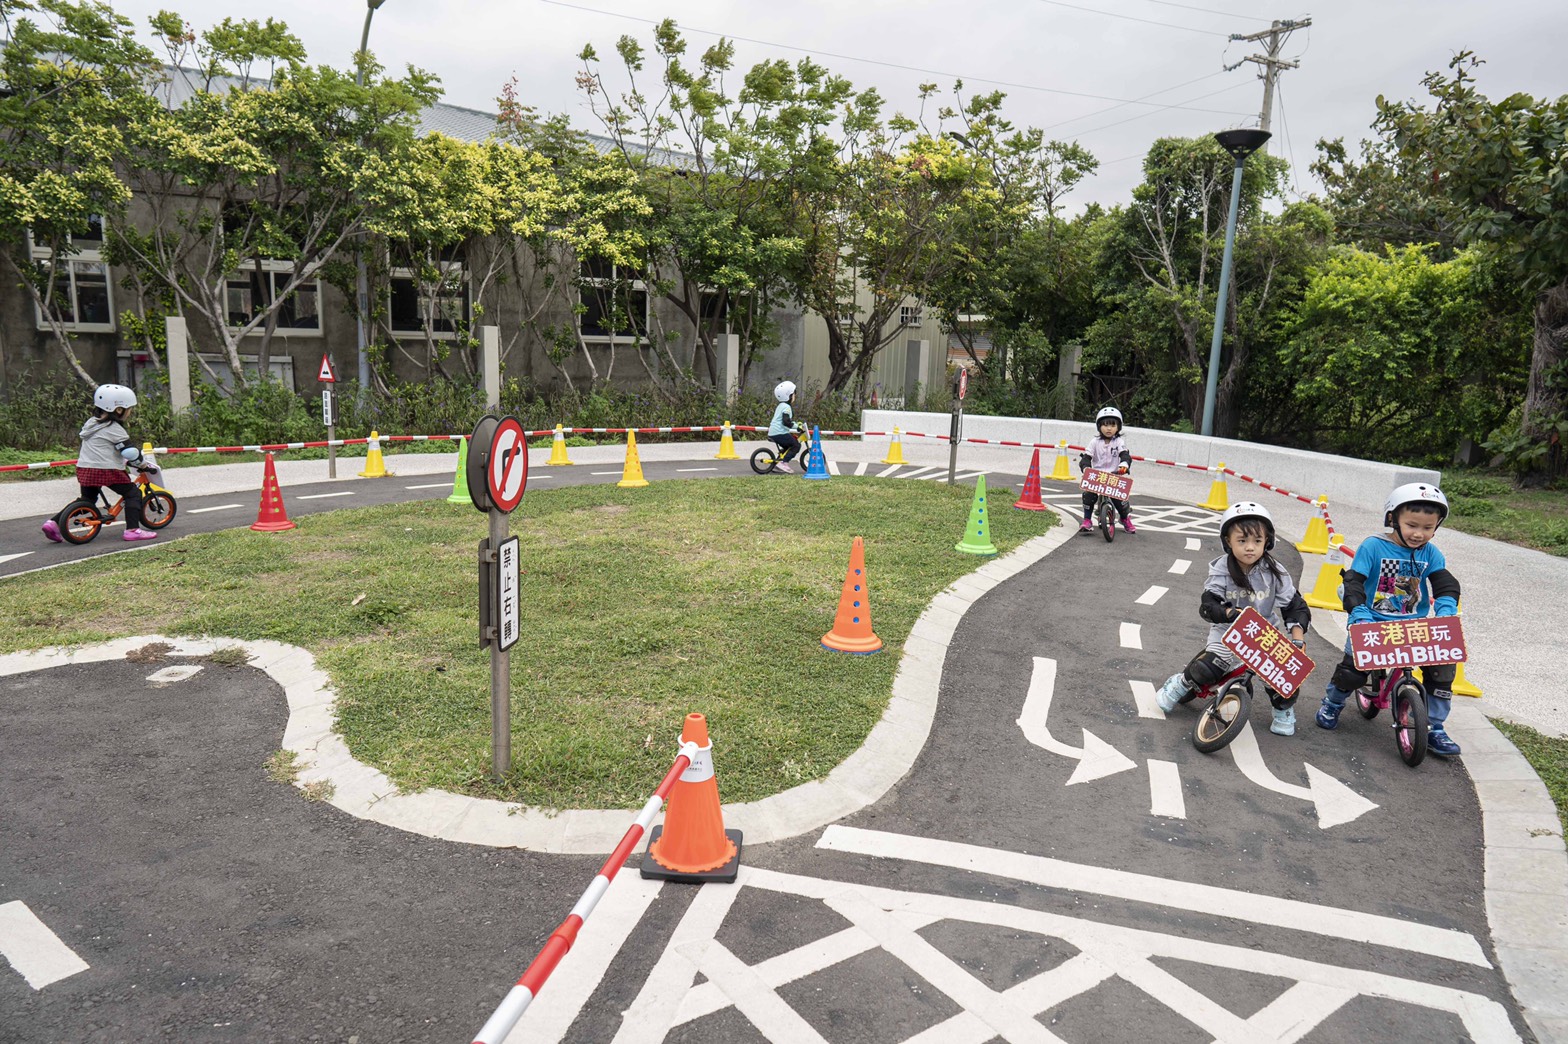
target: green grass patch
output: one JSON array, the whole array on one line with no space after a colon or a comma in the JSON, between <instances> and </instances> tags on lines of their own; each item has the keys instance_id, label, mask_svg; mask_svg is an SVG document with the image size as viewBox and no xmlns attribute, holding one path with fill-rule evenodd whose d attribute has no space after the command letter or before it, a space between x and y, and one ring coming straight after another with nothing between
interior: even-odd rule
<instances>
[{"instance_id":1,"label":"green grass patch","mask_svg":"<svg viewBox=\"0 0 1568 1044\"><path fill-rule=\"evenodd\" d=\"M1472 471L1454 471L1444 473L1443 489L1450 499L1451 511L1447 524L1465 532L1543 551L1558 556L1568 556L1568 497L1562 489L1519 489L1511 481L1491 473Z\"/></svg>"},{"instance_id":2,"label":"green grass patch","mask_svg":"<svg viewBox=\"0 0 1568 1044\"><path fill-rule=\"evenodd\" d=\"M1568 836L1568 739L1548 736L1530 727L1495 719L1492 723L1508 737L1526 758L1545 784L1556 806L1564 831Z\"/></svg>"},{"instance_id":3,"label":"green grass patch","mask_svg":"<svg viewBox=\"0 0 1568 1044\"><path fill-rule=\"evenodd\" d=\"M670 765L684 714L703 711L711 722L722 791L727 802L754 800L824 775L859 746L885 709L904 639L932 596L985 561L952 550L964 533L973 490L936 483L867 479L818 483L749 477L660 483L635 491L604 485L529 493L510 523L522 546L525 637L511 651L513 771L499 783L489 778L489 657L477 644L476 547L486 520L472 509L433 501L302 517L296 531L274 536L233 529L0 582L0 651L94 642L137 632L287 641L311 650L338 690L339 728L354 754L410 790L429 786L545 807L637 807ZM818 641L832 626L853 536L864 535L873 624L886 649L864 658L826 652ZM997 508L991 538L1003 552L1049 529L1056 515ZM995 490L994 503L1013 499L1006 487Z\"/></svg>"}]
</instances>

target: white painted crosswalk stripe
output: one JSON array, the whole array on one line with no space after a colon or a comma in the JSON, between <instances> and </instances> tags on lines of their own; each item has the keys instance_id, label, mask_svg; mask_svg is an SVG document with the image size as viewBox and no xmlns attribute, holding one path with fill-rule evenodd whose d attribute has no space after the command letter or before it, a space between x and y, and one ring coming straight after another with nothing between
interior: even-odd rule
<instances>
[{"instance_id":1,"label":"white painted crosswalk stripe","mask_svg":"<svg viewBox=\"0 0 1568 1044\"><path fill-rule=\"evenodd\" d=\"M0 952L35 991L58 981L86 970L90 967L20 900L0 904Z\"/></svg>"}]
</instances>

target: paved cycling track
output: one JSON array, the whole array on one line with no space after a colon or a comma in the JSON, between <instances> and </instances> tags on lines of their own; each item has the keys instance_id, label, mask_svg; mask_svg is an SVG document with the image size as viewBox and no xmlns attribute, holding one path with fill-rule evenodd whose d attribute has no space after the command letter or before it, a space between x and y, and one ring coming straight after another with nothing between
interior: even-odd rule
<instances>
[{"instance_id":1,"label":"paved cycling track","mask_svg":"<svg viewBox=\"0 0 1568 1044\"><path fill-rule=\"evenodd\" d=\"M1564 939L1560 836L1509 795L1524 785L1505 743L1471 706L1455 711L1467 757L1405 768L1386 729L1351 717L1332 735L1303 720L1295 738L1271 736L1261 698L1250 731L1225 753L1198 755L1187 740L1191 711L1159 712L1151 690L1202 642L1195 599L1215 544L1213 515L1186 505L1139 503L1140 533L1112 544L1055 531L1027 565L998 561L950 589L929 612L941 639L906 643L907 664L937 695L923 744L895 786L858 811L769 844L750 837L737 886L660 886L624 872L511 1040L624 1041L976 1041L1548 1039L1568 1033L1556 957L1511 934L1521 917ZM387 827L270 783L262 766L290 728L289 668L233 667L194 656L124 655L64 662L0 658L0 838L0 942L17 973L0 968L0 1040L468 1040L597 868L598 858L474 845ZM354 484L352 496L303 500L315 487L285 488L290 515L447 493L433 477ZM250 522L255 495L182 498L181 532ZM743 463L643 461L650 481L736 473ZM615 480L619 470L583 465L533 474L536 485ZM121 546L102 539L64 556L52 545L2 566L35 567ZM1315 633L1307 650L1325 671L1334 647ZM889 477L943 478L945 470L909 467ZM1500 964L1532 1003L1528 1024ZM0 548L28 525L0 521ZM1077 493L1047 488L1047 501L1071 504ZM993 490L1022 477L989 473Z\"/></svg>"}]
</instances>

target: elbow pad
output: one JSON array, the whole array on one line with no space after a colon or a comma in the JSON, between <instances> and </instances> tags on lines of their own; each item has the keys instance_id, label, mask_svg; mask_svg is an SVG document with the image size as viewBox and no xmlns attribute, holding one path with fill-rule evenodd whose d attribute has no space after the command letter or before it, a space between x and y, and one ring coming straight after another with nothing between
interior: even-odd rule
<instances>
[{"instance_id":1,"label":"elbow pad","mask_svg":"<svg viewBox=\"0 0 1568 1044\"><path fill-rule=\"evenodd\" d=\"M1201 595L1200 608L1200 617L1208 622L1221 624L1230 622L1228 614L1229 606L1217 593L1206 591Z\"/></svg>"},{"instance_id":2,"label":"elbow pad","mask_svg":"<svg viewBox=\"0 0 1568 1044\"><path fill-rule=\"evenodd\" d=\"M1435 572L1428 578L1434 600L1451 599L1457 602L1461 594L1460 584L1451 572L1445 568Z\"/></svg>"},{"instance_id":3,"label":"elbow pad","mask_svg":"<svg viewBox=\"0 0 1568 1044\"><path fill-rule=\"evenodd\" d=\"M1342 568L1341 573L1343 587L1342 602L1345 611L1351 613L1365 604L1366 600L1365 584L1366 578L1353 570Z\"/></svg>"},{"instance_id":4,"label":"elbow pad","mask_svg":"<svg viewBox=\"0 0 1568 1044\"><path fill-rule=\"evenodd\" d=\"M1091 462L1091 456L1087 453L1081 453L1079 459L1079 463L1080 469L1089 469Z\"/></svg>"},{"instance_id":5,"label":"elbow pad","mask_svg":"<svg viewBox=\"0 0 1568 1044\"><path fill-rule=\"evenodd\" d=\"M1130 451L1124 449L1120 452L1119 457L1120 461L1130 469L1131 457Z\"/></svg>"},{"instance_id":6,"label":"elbow pad","mask_svg":"<svg viewBox=\"0 0 1568 1044\"><path fill-rule=\"evenodd\" d=\"M142 458L142 452L140 447L130 442L122 442L117 447L119 455L128 463L135 463Z\"/></svg>"},{"instance_id":7,"label":"elbow pad","mask_svg":"<svg viewBox=\"0 0 1568 1044\"><path fill-rule=\"evenodd\" d=\"M1281 612L1282 619L1289 625L1298 625L1305 629L1310 625L1310 609L1298 591L1283 608Z\"/></svg>"}]
</instances>

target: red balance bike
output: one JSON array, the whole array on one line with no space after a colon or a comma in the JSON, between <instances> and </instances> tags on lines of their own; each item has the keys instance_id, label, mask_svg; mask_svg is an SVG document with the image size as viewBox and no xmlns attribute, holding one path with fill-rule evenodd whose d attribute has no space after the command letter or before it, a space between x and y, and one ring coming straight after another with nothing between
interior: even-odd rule
<instances>
[{"instance_id":1,"label":"red balance bike","mask_svg":"<svg viewBox=\"0 0 1568 1044\"><path fill-rule=\"evenodd\" d=\"M1106 541L1113 542L1115 535L1115 521L1118 514L1112 501L1124 502L1129 499L1133 481L1130 475L1089 468L1083 471L1080 483L1080 489L1096 496L1091 516Z\"/></svg>"}]
</instances>

